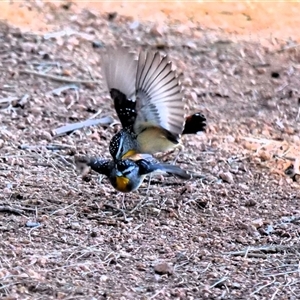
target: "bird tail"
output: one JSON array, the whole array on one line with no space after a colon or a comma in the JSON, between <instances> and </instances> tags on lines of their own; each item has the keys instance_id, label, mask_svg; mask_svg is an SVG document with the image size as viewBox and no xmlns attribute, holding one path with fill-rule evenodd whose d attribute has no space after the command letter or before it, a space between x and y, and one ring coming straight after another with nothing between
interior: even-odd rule
<instances>
[{"instance_id":1,"label":"bird tail","mask_svg":"<svg viewBox=\"0 0 300 300\"><path fill-rule=\"evenodd\" d=\"M182 133L183 134L195 134L198 132L205 131L206 125L206 119L204 115L198 112L199 113L196 113L187 117L185 123L184 129Z\"/></svg>"},{"instance_id":2,"label":"bird tail","mask_svg":"<svg viewBox=\"0 0 300 300\"><path fill-rule=\"evenodd\" d=\"M145 175L153 172L160 171L173 175L181 179L187 180L192 178L192 175L188 172L184 170L177 166L169 164L156 162L147 160L148 159L141 159L137 161L136 162L139 167L140 173L141 175Z\"/></svg>"},{"instance_id":3,"label":"bird tail","mask_svg":"<svg viewBox=\"0 0 300 300\"><path fill-rule=\"evenodd\" d=\"M168 164L158 164L157 166L156 164L157 169L167 173L171 175L173 175L179 178L184 180L188 180L192 178L192 175L188 172L184 170L177 166Z\"/></svg>"}]
</instances>

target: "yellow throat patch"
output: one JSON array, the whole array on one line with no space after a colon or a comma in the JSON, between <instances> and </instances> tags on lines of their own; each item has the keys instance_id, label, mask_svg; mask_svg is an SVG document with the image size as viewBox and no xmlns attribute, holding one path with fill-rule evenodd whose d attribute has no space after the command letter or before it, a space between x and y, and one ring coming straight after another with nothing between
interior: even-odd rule
<instances>
[{"instance_id":1,"label":"yellow throat patch","mask_svg":"<svg viewBox=\"0 0 300 300\"><path fill-rule=\"evenodd\" d=\"M117 175L116 180L116 189L121 192L127 192L129 191L128 188L129 179L125 177L118 177Z\"/></svg>"}]
</instances>

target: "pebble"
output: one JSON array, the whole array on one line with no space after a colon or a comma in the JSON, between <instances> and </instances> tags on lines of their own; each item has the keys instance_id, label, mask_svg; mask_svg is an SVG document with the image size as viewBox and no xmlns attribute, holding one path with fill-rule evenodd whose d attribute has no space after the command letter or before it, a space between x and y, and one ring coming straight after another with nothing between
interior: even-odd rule
<instances>
[{"instance_id":1,"label":"pebble","mask_svg":"<svg viewBox=\"0 0 300 300\"><path fill-rule=\"evenodd\" d=\"M249 188L246 184L240 183L239 182L239 186L241 189L246 191L250 189Z\"/></svg>"},{"instance_id":2,"label":"pebble","mask_svg":"<svg viewBox=\"0 0 300 300\"><path fill-rule=\"evenodd\" d=\"M37 222L28 221L26 224L26 227L28 227L32 228L41 226L41 223Z\"/></svg>"},{"instance_id":3,"label":"pebble","mask_svg":"<svg viewBox=\"0 0 300 300\"><path fill-rule=\"evenodd\" d=\"M228 172L220 172L219 175L220 178L224 181L228 183L234 183L234 179L232 173Z\"/></svg>"},{"instance_id":4,"label":"pebble","mask_svg":"<svg viewBox=\"0 0 300 300\"><path fill-rule=\"evenodd\" d=\"M161 262L154 265L154 269L155 273L160 274L158 275L163 275L167 274L169 275L173 274L173 268L166 262Z\"/></svg>"},{"instance_id":5,"label":"pebble","mask_svg":"<svg viewBox=\"0 0 300 300\"><path fill-rule=\"evenodd\" d=\"M150 29L150 34L154 37L161 37L163 36L164 30L163 26L161 26L157 24L153 25Z\"/></svg>"},{"instance_id":6,"label":"pebble","mask_svg":"<svg viewBox=\"0 0 300 300\"><path fill-rule=\"evenodd\" d=\"M252 220L252 222L251 222L254 227L257 228L264 226L262 225L264 224L262 219L260 218L258 219Z\"/></svg>"},{"instance_id":7,"label":"pebble","mask_svg":"<svg viewBox=\"0 0 300 300\"><path fill-rule=\"evenodd\" d=\"M92 47L96 49L97 48L103 48L104 47L104 43L102 41L98 41L96 40L92 42Z\"/></svg>"}]
</instances>

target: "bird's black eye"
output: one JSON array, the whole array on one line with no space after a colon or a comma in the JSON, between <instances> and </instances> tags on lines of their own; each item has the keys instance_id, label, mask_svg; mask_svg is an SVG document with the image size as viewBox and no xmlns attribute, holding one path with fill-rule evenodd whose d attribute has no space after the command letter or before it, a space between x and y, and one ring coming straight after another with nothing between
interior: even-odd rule
<instances>
[{"instance_id":1,"label":"bird's black eye","mask_svg":"<svg viewBox=\"0 0 300 300\"><path fill-rule=\"evenodd\" d=\"M123 172L128 168L128 164L124 163L126 162L124 161L121 162L117 164L117 169L122 172Z\"/></svg>"}]
</instances>

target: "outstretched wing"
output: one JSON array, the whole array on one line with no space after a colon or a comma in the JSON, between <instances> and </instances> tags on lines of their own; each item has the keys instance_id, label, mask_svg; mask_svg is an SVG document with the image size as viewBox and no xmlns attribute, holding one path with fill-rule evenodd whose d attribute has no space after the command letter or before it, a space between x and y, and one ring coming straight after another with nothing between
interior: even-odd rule
<instances>
[{"instance_id":1,"label":"outstretched wing","mask_svg":"<svg viewBox=\"0 0 300 300\"><path fill-rule=\"evenodd\" d=\"M135 108L136 104L135 99L135 93L137 66L137 61L134 54L129 52L129 48L121 47L116 49L110 48L107 51L102 57L103 69L103 75L112 99L113 99L116 112L123 128L133 125L136 118L136 112Z\"/></svg>"},{"instance_id":2,"label":"outstretched wing","mask_svg":"<svg viewBox=\"0 0 300 300\"><path fill-rule=\"evenodd\" d=\"M104 159L96 157L92 157L87 159L87 165L91 167L91 169L99 173L107 176L108 178L110 175L111 171L114 166L113 161L108 159Z\"/></svg>"},{"instance_id":3,"label":"outstretched wing","mask_svg":"<svg viewBox=\"0 0 300 300\"><path fill-rule=\"evenodd\" d=\"M134 125L134 131L138 133L151 126L163 128L176 136L178 136L182 133L185 119L183 96L181 92L181 86L175 73L172 69L172 65L166 56L162 57L158 52L141 52L139 56L136 80L136 106L137 116Z\"/></svg>"}]
</instances>

